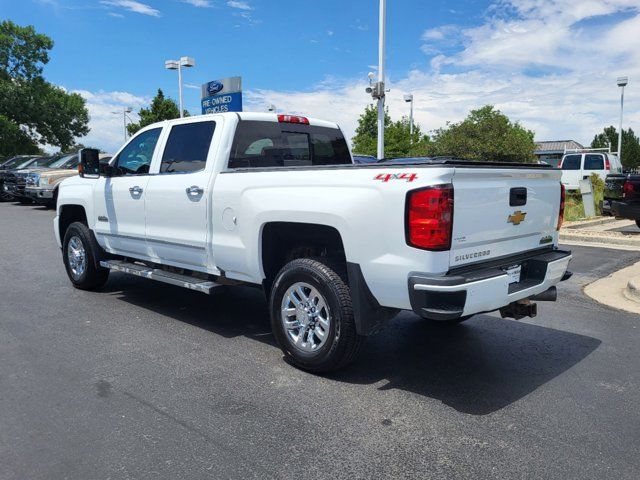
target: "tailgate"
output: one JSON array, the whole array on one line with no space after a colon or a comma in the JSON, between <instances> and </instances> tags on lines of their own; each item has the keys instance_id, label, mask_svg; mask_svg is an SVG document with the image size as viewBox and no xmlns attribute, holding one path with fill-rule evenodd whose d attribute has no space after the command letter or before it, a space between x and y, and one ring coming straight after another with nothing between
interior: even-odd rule
<instances>
[{"instance_id":1,"label":"tailgate","mask_svg":"<svg viewBox=\"0 0 640 480\"><path fill-rule=\"evenodd\" d=\"M453 176L454 198L454 206L452 244L450 254L450 266L454 267L499 258L553 245L557 239L556 232L560 203L560 184L561 172L557 170L523 169L456 168Z\"/></svg>"}]
</instances>

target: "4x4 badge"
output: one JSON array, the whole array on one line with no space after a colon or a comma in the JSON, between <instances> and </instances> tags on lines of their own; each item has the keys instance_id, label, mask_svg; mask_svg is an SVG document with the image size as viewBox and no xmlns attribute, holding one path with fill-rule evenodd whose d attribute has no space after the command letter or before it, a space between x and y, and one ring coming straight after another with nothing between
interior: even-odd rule
<instances>
[{"instance_id":1,"label":"4x4 badge","mask_svg":"<svg viewBox=\"0 0 640 480\"><path fill-rule=\"evenodd\" d=\"M514 214L509 216L507 221L508 223L512 223L514 225L518 225L525 220L526 214L526 212L524 212L517 210L519 211L514 212Z\"/></svg>"}]
</instances>

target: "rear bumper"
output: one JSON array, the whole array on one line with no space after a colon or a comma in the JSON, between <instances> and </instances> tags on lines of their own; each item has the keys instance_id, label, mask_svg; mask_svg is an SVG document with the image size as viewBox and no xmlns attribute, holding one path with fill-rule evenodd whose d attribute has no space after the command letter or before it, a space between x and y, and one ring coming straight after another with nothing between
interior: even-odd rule
<instances>
[{"instance_id":1,"label":"rear bumper","mask_svg":"<svg viewBox=\"0 0 640 480\"><path fill-rule=\"evenodd\" d=\"M547 250L505 259L499 262L488 262L453 271L446 275L437 277L417 274L410 276L408 284L411 304L413 311L420 316L436 320L449 320L473 314L497 310L519 300L525 299L543 292L560 282L566 273L572 252L559 250ZM520 282L511 284L504 267L521 265L522 269Z\"/></svg>"},{"instance_id":2,"label":"rear bumper","mask_svg":"<svg viewBox=\"0 0 640 480\"><path fill-rule=\"evenodd\" d=\"M640 219L640 204L631 204L623 202L611 201L609 209L612 216L636 220Z\"/></svg>"}]
</instances>

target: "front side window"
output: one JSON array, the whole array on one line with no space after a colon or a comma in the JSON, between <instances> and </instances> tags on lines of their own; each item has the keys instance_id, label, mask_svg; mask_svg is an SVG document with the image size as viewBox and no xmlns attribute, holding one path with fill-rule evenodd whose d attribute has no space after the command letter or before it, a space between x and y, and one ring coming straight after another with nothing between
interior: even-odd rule
<instances>
[{"instance_id":1,"label":"front side window","mask_svg":"<svg viewBox=\"0 0 640 480\"><path fill-rule=\"evenodd\" d=\"M115 164L119 175L137 175L149 173L149 170L153 156L162 128L155 128L142 133L133 138L124 148L117 157Z\"/></svg>"},{"instance_id":2,"label":"front side window","mask_svg":"<svg viewBox=\"0 0 640 480\"><path fill-rule=\"evenodd\" d=\"M339 165L352 163L346 140L339 129L298 124L280 123L261 121L240 121L236 131L228 168L252 168Z\"/></svg>"},{"instance_id":3,"label":"front side window","mask_svg":"<svg viewBox=\"0 0 640 480\"><path fill-rule=\"evenodd\" d=\"M585 163L584 170L604 170L604 163L603 156L598 154L587 154L585 157Z\"/></svg>"},{"instance_id":4,"label":"front side window","mask_svg":"<svg viewBox=\"0 0 640 480\"><path fill-rule=\"evenodd\" d=\"M207 158L211 142L215 128L215 122L211 121L192 123L172 126L163 155L160 169L160 173L181 173L196 172L205 168Z\"/></svg>"},{"instance_id":5,"label":"front side window","mask_svg":"<svg viewBox=\"0 0 640 480\"><path fill-rule=\"evenodd\" d=\"M563 158L562 164L562 170L580 170L581 164L582 155L568 155Z\"/></svg>"}]
</instances>

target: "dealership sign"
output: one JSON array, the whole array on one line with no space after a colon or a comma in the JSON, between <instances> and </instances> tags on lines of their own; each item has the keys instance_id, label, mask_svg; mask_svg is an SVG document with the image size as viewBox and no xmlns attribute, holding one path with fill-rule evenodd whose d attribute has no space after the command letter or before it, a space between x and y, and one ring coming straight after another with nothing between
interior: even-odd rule
<instances>
[{"instance_id":1,"label":"dealership sign","mask_svg":"<svg viewBox=\"0 0 640 480\"><path fill-rule=\"evenodd\" d=\"M202 85L201 92L201 98L202 114L230 112L238 112L242 111L242 84L241 77L231 77L223 79L211 81Z\"/></svg>"}]
</instances>

